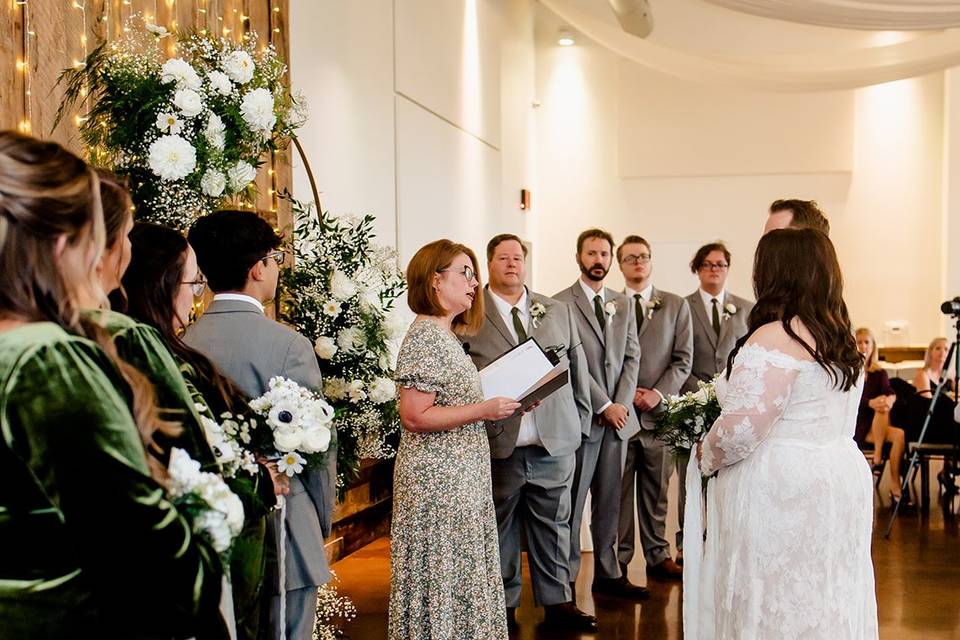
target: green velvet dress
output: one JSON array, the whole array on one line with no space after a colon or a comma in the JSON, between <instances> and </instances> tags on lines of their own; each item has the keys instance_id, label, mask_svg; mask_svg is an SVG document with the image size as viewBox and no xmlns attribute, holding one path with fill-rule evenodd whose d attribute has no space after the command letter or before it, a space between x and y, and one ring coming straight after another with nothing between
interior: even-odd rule
<instances>
[{"instance_id":1,"label":"green velvet dress","mask_svg":"<svg viewBox=\"0 0 960 640\"><path fill-rule=\"evenodd\" d=\"M0 635L13 638L156 637L202 635L205 622L218 615L222 570L216 553L205 542L192 536L189 525L166 499L164 490L150 476L139 434L129 411L126 386L102 351L90 341L70 335L52 323L33 323L0 332L0 559Z\"/></svg>"}]
</instances>

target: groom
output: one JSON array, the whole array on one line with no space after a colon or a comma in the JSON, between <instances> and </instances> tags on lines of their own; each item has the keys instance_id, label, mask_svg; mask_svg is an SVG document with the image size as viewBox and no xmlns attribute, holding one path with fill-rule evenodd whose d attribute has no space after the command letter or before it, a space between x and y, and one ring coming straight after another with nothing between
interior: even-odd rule
<instances>
[{"instance_id":1,"label":"groom","mask_svg":"<svg viewBox=\"0 0 960 640\"><path fill-rule=\"evenodd\" d=\"M266 393L271 377L282 376L318 393L321 388L321 376L312 345L306 337L264 315L263 303L275 298L280 266L284 261L284 252L279 250L282 240L267 222L253 212L220 211L199 219L190 229L188 238L197 255L197 261L215 295L207 311L187 331L184 338L188 345L204 354L251 399ZM324 547L324 538L330 534L336 479L336 447L332 444L325 456L325 468L308 470L291 478L285 511L286 554L285 585L280 586L278 568L279 517L269 517L266 550L267 561L263 610L270 622L260 619L259 638L279 638L285 628L287 640L312 640L315 623L318 587L331 579ZM280 588L285 589L285 620L281 620Z\"/></svg>"}]
</instances>

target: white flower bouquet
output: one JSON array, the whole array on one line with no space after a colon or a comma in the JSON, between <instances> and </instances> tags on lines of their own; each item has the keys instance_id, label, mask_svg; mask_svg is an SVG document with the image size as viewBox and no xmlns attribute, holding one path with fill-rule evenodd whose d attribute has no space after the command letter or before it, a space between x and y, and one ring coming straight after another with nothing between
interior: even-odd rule
<instances>
[{"instance_id":1,"label":"white flower bouquet","mask_svg":"<svg viewBox=\"0 0 960 640\"><path fill-rule=\"evenodd\" d=\"M708 383L698 380L698 390L681 395L670 395L665 398L662 411L656 414L656 436L667 444L677 454L687 453L709 430L722 412L716 397L715 379Z\"/></svg>"},{"instance_id":2,"label":"white flower bouquet","mask_svg":"<svg viewBox=\"0 0 960 640\"><path fill-rule=\"evenodd\" d=\"M332 438L332 427L335 411L323 398L284 377L273 377L268 384L268 391L249 403L250 408L262 417L267 429L257 428L250 434L251 446L269 456L274 453L279 455L278 469L289 476L302 472L304 468L316 466L322 462L324 453L329 449Z\"/></svg>"},{"instance_id":3,"label":"white flower bouquet","mask_svg":"<svg viewBox=\"0 0 960 640\"><path fill-rule=\"evenodd\" d=\"M164 30L130 24L127 37L99 45L78 68L65 70L60 79L67 81L66 95L56 121L85 96L89 96L89 111L79 119L81 136L93 162L128 177L138 218L184 230L197 217L215 209L224 198L237 197L250 200L260 158L268 150L281 148L305 119L303 100L293 98L285 81L286 67L272 46L258 47L256 33L246 34L239 45L228 39L196 34L178 36L177 49L181 57L165 59L157 40L171 35Z\"/></svg>"},{"instance_id":4,"label":"white flower bouquet","mask_svg":"<svg viewBox=\"0 0 960 640\"><path fill-rule=\"evenodd\" d=\"M257 461L254 452L247 448L252 438L251 434L256 428L256 421L239 416L235 416L231 413L224 413L221 417L222 422L217 422L206 415L206 406L200 405L198 410L207 441L211 448L221 469L223 476L227 478L235 478L240 470L252 476L257 475L259 471Z\"/></svg>"},{"instance_id":5,"label":"white flower bouquet","mask_svg":"<svg viewBox=\"0 0 960 640\"><path fill-rule=\"evenodd\" d=\"M218 553L225 554L230 548L235 537L241 533L244 521L244 513L241 501L229 488L219 474L201 471L200 463L194 460L182 449L172 448L167 469L169 478L167 490L175 506L190 521L193 531L207 539Z\"/></svg>"}]
</instances>

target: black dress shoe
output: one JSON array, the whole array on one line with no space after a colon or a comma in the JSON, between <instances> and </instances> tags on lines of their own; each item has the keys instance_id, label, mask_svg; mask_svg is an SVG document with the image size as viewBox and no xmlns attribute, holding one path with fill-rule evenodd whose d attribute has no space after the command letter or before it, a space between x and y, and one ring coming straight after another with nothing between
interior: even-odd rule
<instances>
[{"instance_id":1,"label":"black dress shoe","mask_svg":"<svg viewBox=\"0 0 960 640\"><path fill-rule=\"evenodd\" d=\"M598 578L594 580L592 587L592 591L599 594L637 600L645 600L649 598L651 593L647 588L630 583L625 577L615 578L616 579L602 578Z\"/></svg>"},{"instance_id":2,"label":"black dress shoe","mask_svg":"<svg viewBox=\"0 0 960 640\"><path fill-rule=\"evenodd\" d=\"M593 633L598 631L597 618L577 608L573 602L545 606L545 614L544 625L554 629L568 629L582 632Z\"/></svg>"},{"instance_id":3,"label":"black dress shoe","mask_svg":"<svg viewBox=\"0 0 960 640\"><path fill-rule=\"evenodd\" d=\"M506 607L506 616L508 631L512 632L518 630L519 626L516 619L516 607Z\"/></svg>"}]
</instances>

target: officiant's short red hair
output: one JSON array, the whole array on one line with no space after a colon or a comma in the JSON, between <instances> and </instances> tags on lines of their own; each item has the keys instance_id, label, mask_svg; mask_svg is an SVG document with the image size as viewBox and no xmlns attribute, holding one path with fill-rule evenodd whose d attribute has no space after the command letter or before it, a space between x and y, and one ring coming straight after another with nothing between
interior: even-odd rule
<instances>
[{"instance_id":1,"label":"officiant's short red hair","mask_svg":"<svg viewBox=\"0 0 960 640\"><path fill-rule=\"evenodd\" d=\"M428 316L442 316L447 313L441 304L433 286L433 278L438 272L449 267L458 255L464 254L469 257L477 279L477 294L471 308L454 318L452 329L457 334L474 335L483 323L484 310L483 305L482 285L480 281L479 266L475 253L466 246L444 238L430 243L418 250L409 263L406 274L408 287L408 304L412 311L418 314Z\"/></svg>"}]
</instances>

